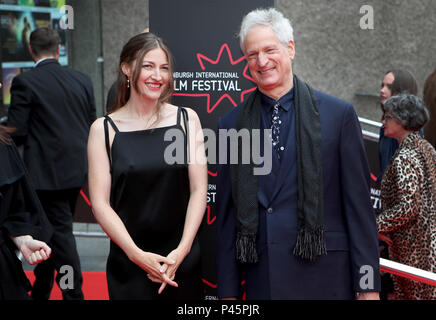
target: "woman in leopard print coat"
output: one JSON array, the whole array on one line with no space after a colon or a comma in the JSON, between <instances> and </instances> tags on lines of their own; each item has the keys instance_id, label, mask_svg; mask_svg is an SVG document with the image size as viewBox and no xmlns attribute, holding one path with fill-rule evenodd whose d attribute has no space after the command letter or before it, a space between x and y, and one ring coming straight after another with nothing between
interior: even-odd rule
<instances>
[{"instance_id":1,"label":"woman in leopard print coat","mask_svg":"<svg viewBox=\"0 0 436 320\"><path fill-rule=\"evenodd\" d=\"M385 103L385 113L382 121L385 128L385 135L397 139L400 145L393 157L383 177L381 190L382 200L382 213L376 218L380 234L390 239L389 255L392 260L410 266L436 273L436 151L427 141L420 137L418 132L425 124L429 118L428 112L423 102L417 97L410 95L394 96ZM432 286L393 275L394 289L393 299L409 300L416 299L423 300L436 299L436 286Z\"/></svg>"}]
</instances>

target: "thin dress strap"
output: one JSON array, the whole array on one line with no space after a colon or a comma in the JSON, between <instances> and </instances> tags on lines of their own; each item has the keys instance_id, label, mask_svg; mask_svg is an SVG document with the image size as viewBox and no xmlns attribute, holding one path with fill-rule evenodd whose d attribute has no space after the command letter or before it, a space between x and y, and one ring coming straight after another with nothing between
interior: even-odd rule
<instances>
[{"instance_id":1,"label":"thin dress strap","mask_svg":"<svg viewBox=\"0 0 436 320\"><path fill-rule=\"evenodd\" d=\"M107 153L111 166L111 172L112 170L112 161L110 147L109 139L108 120L109 122L116 133L120 132L119 131L117 127L111 118L107 115L105 115L104 124L105 140Z\"/></svg>"},{"instance_id":2,"label":"thin dress strap","mask_svg":"<svg viewBox=\"0 0 436 320\"><path fill-rule=\"evenodd\" d=\"M178 107L177 116L177 120L176 124L179 125L180 125L180 120L181 110L183 109L182 107Z\"/></svg>"},{"instance_id":3,"label":"thin dress strap","mask_svg":"<svg viewBox=\"0 0 436 320\"><path fill-rule=\"evenodd\" d=\"M190 150L189 145L190 147L189 134L189 120L187 110L184 108L180 107L178 110L178 123L179 125L180 111L183 115L183 117L185 129L186 138L185 143L186 143L185 148L187 155L186 159L188 164L190 160Z\"/></svg>"},{"instance_id":4,"label":"thin dress strap","mask_svg":"<svg viewBox=\"0 0 436 320\"><path fill-rule=\"evenodd\" d=\"M112 127L115 131L116 132L117 132L118 134L119 130L112 119L107 115L105 115L105 119L109 121Z\"/></svg>"}]
</instances>

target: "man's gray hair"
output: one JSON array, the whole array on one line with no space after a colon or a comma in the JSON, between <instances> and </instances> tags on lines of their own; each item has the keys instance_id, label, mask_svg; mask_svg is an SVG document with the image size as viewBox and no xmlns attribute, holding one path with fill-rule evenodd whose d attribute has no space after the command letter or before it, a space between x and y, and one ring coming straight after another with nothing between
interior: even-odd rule
<instances>
[{"instance_id":1,"label":"man's gray hair","mask_svg":"<svg viewBox=\"0 0 436 320\"><path fill-rule=\"evenodd\" d=\"M260 26L267 26L271 27L274 32L281 43L286 47L289 43L289 42L294 40L293 33L293 28L290 21L280 12L273 8L267 9L256 9L247 14L243 19L239 33L240 43L241 48L244 52L245 46L244 45L246 36L250 31L253 27Z\"/></svg>"},{"instance_id":2,"label":"man's gray hair","mask_svg":"<svg viewBox=\"0 0 436 320\"><path fill-rule=\"evenodd\" d=\"M385 113L391 114L406 130L417 131L421 129L429 120L429 113L425 104L421 99L416 96L408 94L401 94L390 98L385 102L384 107Z\"/></svg>"}]
</instances>

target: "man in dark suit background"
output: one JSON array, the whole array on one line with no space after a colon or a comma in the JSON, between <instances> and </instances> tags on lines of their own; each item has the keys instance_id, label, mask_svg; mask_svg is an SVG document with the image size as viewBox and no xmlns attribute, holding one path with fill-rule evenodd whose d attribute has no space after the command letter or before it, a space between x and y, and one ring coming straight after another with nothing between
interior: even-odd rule
<instances>
[{"instance_id":1,"label":"man in dark suit background","mask_svg":"<svg viewBox=\"0 0 436 320\"><path fill-rule=\"evenodd\" d=\"M351 104L313 89L293 74L292 67L295 51L292 27L288 19L275 9L255 10L247 15L242 22L240 34L241 47L246 57L250 72L259 88L242 103L219 120L219 153L227 152L227 163L218 163L217 190L217 262L218 296L223 299L241 297L241 281L245 279L246 299L378 299L380 287L377 229L370 199L369 171L359 122ZM232 130L239 132L243 129L261 129L261 135L271 135L267 145L259 145L265 159L271 158L271 172L265 175L255 173L260 166L252 159L249 164L229 164L231 134L221 134ZM239 162L246 156L244 147L251 145L250 141L237 144ZM264 156L269 149L272 157Z\"/></svg>"},{"instance_id":2,"label":"man in dark suit background","mask_svg":"<svg viewBox=\"0 0 436 320\"><path fill-rule=\"evenodd\" d=\"M73 281L63 281L64 285L60 285L64 299L83 299L81 267L72 230L72 218L76 201L81 187L86 184L87 168L86 145L90 126L96 118L95 103L92 82L88 76L80 72L62 67L58 62L60 47L60 38L56 30L45 28L34 30L30 37L30 51L36 64L33 69L14 78L11 87L11 104L8 113L8 126L17 128L12 137L18 145L24 145L24 160L42 205L54 229L54 234L49 243L53 251L51 258L34 269L36 279L32 291L32 298L37 299L48 299L53 285L54 271L58 272L56 279L58 286L63 275L67 276L68 270L73 270ZM70 266L61 273L60 268L65 265Z\"/></svg>"}]
</instances>

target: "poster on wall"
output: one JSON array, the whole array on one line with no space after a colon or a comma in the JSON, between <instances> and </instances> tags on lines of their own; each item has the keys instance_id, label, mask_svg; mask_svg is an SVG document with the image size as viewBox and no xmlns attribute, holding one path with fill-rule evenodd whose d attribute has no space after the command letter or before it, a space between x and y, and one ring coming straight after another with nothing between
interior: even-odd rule
<instances>
[{"instance_id":1,"label":"poster on wall","mask_svg":"<svg viewBox=\"0 0 436 320\"><path fill-rule=\"evenodd\" d=\"M0 4L8 5L12 5L38 7L60 8L66 4L66 0L0 0Z\"/></svg>"},{"instance_id":2,"label":"poster on wall","mask_svg":"<svg viewBox=\"0 0 436 320\"><path fill-rule=\"evenodd\" d=\"M12 11L0 10L0 28L2 43L1 47L2 51L3 62L24 62L33 61L28 48L30 35L36 29L44 27L50 27L50 14L46 13L25 11Z\"/></svg>"},{"instance_id":3,"label":"poster on wall","mask_svg":"<svg viewBox=\"0 0 436 320\"><path fill-rule=\"evenodd\" d=\"M66 33L60 26L60 20L63 15L60 10L65 4L65 0L0 0L0 44L1 58L0 63L2 71L2 75L1 79L3 84L2 93L2 104L0 112L0 117L5 117L7 113L7 109L10 103L10 85L14 76L32 68L34 64L28 48L30 35L35 29L46 27L53 28L58 31L61 38L61 45L59 61L60 65L68 65Z\"/></svg>"},{"instance_id":4,"label":"poster on wall","mask_svg":"<svg viewBox=\"0 0 436 320\"><path fill-rule=\"evenodd\" d=\"M218 119L240 103L257 87L249 73L246 60L239 46L239 41L236 36L238 32L243 16L253 9L260 7L275 7L275 0L264 0L242 1L223 0L214 2L201 0L178 1L162 0L150 0L150 31L161 37L167 42L175 60L174 87L175 91L173 95L172 103L179 106L184 106L194 109L199 116L204 129L216 130ZM203 277L205 292L205 299L216 299L215 252L215 211L216 179L217 173L212 160L208 165L209 181L208 185L207 208L202 226L199 233L202 253ZM171 20L171 24L166 23Z\"/></svg>"}]
</instances>

